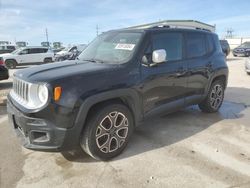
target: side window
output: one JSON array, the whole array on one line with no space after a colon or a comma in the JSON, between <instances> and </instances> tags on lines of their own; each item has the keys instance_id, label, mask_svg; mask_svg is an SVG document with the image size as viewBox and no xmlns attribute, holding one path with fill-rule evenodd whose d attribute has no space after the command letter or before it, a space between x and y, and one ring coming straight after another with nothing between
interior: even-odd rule
<instances>
[{"instance_id":1,"label":"side window","mask_svg":"<svg viewBox=\"0 0 250 188\"><path fill-rule=\"evenodd\" d=\"M29 54L33 54L40 53L40 52L39 48L31 48L29 52Z\"/></svg>"},{"instance_id":2,"label":"side window","mask_svg":"<svg viewBox=\"0 0 250 188\"><path fill-rule=\"evenodd\" d=\"M160 33L158 34L154 34L152 37L152 44L153 50L164 49L166 50L167 56L167 60L170 61L177 60L181 60L182 58L182 34L180 33Z\"/></svg>"},{"instance_id":3,"label":"side window","mask_svg":"<svg viewBox=\"0 0 250 188\"><path fill-rule=\"evenodd\" d=\"M207 43L207 54L209 54L213 52L215 47L214 44L214 42L213 37L209 34L210 35L206 35Z\"/></svg>"},{"instance_id":4,"label":"side window","mask_svg":"<svg viewBox=\"0 0 250 188\"><path fill-rule=\"evenodd\" d=\"M29 53L29 49L25 49L23 50L18 54L23 55L24 55Z\"/></svg>"},{"instance_id":5,"label":"side window","mask_svg":"<svg viewBox=\"0 0 250 188\"><path fill-rule=\"evenodd\" d=\"M205 55L206 53L205 36L203 34L195 33L188 33L187 36L186 44L187 50L187 57L190 58L200 57Z\"/></svg>"},{"instance_id":6,"label":"side window","mask_svg":"<svg viewBox=\"0 0 250 188\"><path fill-rule=\"evenodd\" d=\"M72 51L77 50L77 47L73 47L68 51L70 52L74 52Z\"/></svg>"},{"instance_id":7,"label":"side window","mask_svg":"<svg viewBox=\"0 0 250 188\"><path fill-rule=\"evenodd\" d=\"M215 43L216 49L217 51L222 53L222 49L220 44L219 39L217 35L215 35L213 36Z\"/></svg>"},{"instance_id":8,"label":"side window","mask_svg":"<svg viewBox=\"0 0 250 188\"><path fill-rule=\"evenodd\" d=\"M13 46L7 46L7 49L11 50L15 50L15 47Z\"/></svg>"},{"instance_id":9,"label":"side window","mask_svg":"<svg viewBox=\"0 0 250 188\"><path fill-rule=\"evenodd\" d=\"M41 52L39 53L47 53L48 51L48 49L46 48L44 48L40 50Z\"/></svg>"}]
</instances>

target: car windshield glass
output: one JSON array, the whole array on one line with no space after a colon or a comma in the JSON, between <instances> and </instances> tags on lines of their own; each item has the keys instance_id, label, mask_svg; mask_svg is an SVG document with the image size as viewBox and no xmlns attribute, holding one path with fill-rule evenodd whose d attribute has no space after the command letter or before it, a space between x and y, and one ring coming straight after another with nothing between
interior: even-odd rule
<instances>
[{"instance_id":1,"label":"car windshield glass","mask_svg":"<svg viewBox=\"0 0 250 188\"><path fill-rule=\"evenodd\" d=\"M68 52L73 48L71 47L67 47L62 50L63 51L67 51Z\"/></svg>"},{"instance_id":2,"label":"car windshield glass","mask_svg":"<svg viewBox=\"0 0 250 188\"><path fill-rule=\"evenodd\" d=\"M88 60L94 62L111 63L115 64L115 63L119 64L127 62L132 56L137 45L138 45L140 38L141 40L142 33L136 32L120 32L116 31L118 32L111 32L105 33L97 37L94 41L90 43L84 51L79 55L79 59L82 60Z\"/></svg>"},{"instance_id":3,"label":"car windshield glass","mask_svg":"<svg viewBox=\"0 0 250 188\"><path fill-rule=\"evenodd\" d=\"M17 54L24 49L20 48L16 50L15 49L12 53L11 51L12 54Z\"/></svg>"},{"instance_id":4,"label":"car windshield glass","mask_svg":"<svg viewBox=\"0 0 250 188\"><path fill-rule=\"evenodd\" d=\"M250 43L243 43L243 44L238 47L245 48L250 48Z\"/></svg>"}]
</instances>

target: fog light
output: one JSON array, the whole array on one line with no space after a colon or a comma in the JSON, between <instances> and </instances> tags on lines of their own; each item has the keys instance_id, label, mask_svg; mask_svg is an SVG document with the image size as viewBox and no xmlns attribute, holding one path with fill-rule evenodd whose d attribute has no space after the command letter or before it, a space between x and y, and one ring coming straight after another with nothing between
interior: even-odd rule
<instances>
[{"instance_id":1,"label":"fog light","mask_svg":"<svg viewBox=\"0 0 250 188\"><path fill-rule=\"evenodd\" d=\"M31 137L33 142L48 142L49 140L49 134L47 132L33 131L31 133Z\"/></svg>"}]
</instances>

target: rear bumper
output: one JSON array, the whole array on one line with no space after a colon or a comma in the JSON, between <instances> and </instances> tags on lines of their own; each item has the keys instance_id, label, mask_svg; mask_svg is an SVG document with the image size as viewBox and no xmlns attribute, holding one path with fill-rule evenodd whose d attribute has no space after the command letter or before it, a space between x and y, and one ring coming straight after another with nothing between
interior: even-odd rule
<instances>
[{"instance_id":1,"label":"rear bumper","mask_svg":"<svg viewBox=\"0 0 250 188\"><path fill-rule=\"evenodd\" d=\"M73 129L61 128L57 127L50 122L44 119L36 118L29 116L29 114L24 114L15 107L12 103L8 97L7 103L7 107L9 122L12 127L15 131L23 146L29 149L43 151L59 151L68 150L73 148L79 145L79 130Z\"/></svg>"}]
</instances>

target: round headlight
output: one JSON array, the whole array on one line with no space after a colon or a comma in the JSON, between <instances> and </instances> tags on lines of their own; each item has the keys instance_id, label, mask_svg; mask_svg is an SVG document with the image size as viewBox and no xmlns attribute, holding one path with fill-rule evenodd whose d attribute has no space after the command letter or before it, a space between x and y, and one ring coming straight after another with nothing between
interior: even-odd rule
<instances>
[{"instance_id":1,"label":"round headlight","mask_svg":"<svg viewBox=\"0 0 250 188\"><path fill-rule=\"evenodd\" d=\"M42 103L46 103L48 99L48 88L44 85L39 85L38 88L38 95L39 99Z\"/></svg>"}]
</instances>

